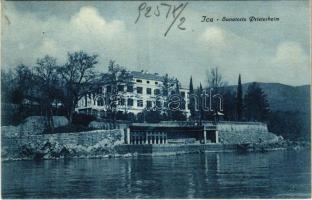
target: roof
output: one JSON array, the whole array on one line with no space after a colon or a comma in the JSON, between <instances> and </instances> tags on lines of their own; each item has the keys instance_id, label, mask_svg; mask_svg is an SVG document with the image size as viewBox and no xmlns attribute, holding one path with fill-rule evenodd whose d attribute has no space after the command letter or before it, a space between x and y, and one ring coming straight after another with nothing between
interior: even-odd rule
<instances>
[{"instance_id":1,"label":"roof","mask_svg":"<svg viewBox=\"0 0 312 200\"><path fill-rule=\"evenodd\" d=\"M133 77L134 78L146 79L148 80L163 81L164 79L165 78L157 73L142 72L141 70L141 72L137 71L131 71L130 73Z\"/></svg>"}]
</instances>

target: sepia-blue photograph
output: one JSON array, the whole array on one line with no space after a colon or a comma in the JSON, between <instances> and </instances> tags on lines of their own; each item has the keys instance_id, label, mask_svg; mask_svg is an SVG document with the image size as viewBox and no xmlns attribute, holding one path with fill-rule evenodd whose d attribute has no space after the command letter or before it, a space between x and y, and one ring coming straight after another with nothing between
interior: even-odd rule
<instances>
[{"instance_id":1,"label":"sepia-blue photograph","mask_svg":"<svg viewBox=\"0 0 312 200\"><path fill-rule=\"evenodd\" d=\"M311 0L223 0L157 1L105 0L87 1L37 0L33 1L1 0L1 198L6 199L311 199L311 101L310 97L311 71Z\"/></svg>"}]
</instances>

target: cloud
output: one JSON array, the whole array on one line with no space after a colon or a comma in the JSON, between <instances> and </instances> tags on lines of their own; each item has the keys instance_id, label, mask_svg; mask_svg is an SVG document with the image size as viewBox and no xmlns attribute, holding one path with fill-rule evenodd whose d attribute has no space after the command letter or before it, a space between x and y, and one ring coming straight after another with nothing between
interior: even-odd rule
<instances>
[{"instance_id":1,"label":"cloud","mask_svg":"<svg viewBox=\"0 0 312 200\"><path fill-rule=\"evenodd\" d=\"M87 6L82 6L79 11L67 19L56 16L52 16L46 19L42 19L30 12L19 12L11 5L6 8L7 15L11 23L6 25L4 35L4 44L5 48L4 55L4 64L7 67L13 67L22 62L28 65L33 65L37 58L41 57L48 54L57 58L62 63L66 61L67 52L79 50L84 50L91 54L92 53L100 55L99 59L101 64L106 64L109 58L114 58L114 55L119 55L121 60L127 56L123 51L119 51L121 46L130 46L132 42L131 33L127 30L123 21L117 20L110 21L101 16L95 7ZM105 54L105 59L101 56Z\"/></svg>"},{"instance_id":2,"label":"cloud","mask_svg":"<svg viewBox=\"0 0 312 200\"><path fill-rule=\"evenodd\" d=\"M210 13L218 11L215 17L222 17L224 13L234 16L248 11L246 15L253 14L255 8L259 7L256 3L234 7L230 4L217 4L212 7L210 3L194 2L184 13L187 18L186 31L182 31L174 26L167 37L163 36L164 32L171 22L161 17L141 18L138 23L134 24L137 14L137 2L103 2L76 2L62 5L57 2L50 2L48 8L45 2L35 2L27 5L20 2L6 2L4 11L8 19L3 21L3 49L2 66L7 67L14 67L19 64L33 65L36 59L48 54L57 58L60 64L65 63L68 51L83 50L91 54L99 54L98 68L105 70L109 59L113 59L120 64L132 70L146 70L175 76L187 86L191 75L195 84L203 83L206 78L205 72L213 67L218 66L224 77L231 84L236 84L238 73L242 74L243 82L257 81L293 84L303 84L309 82L308 41L308 26L305 21L306 11L300 12L298 16L289 16L289 5L295 2L284 2L288 8L277 6L272 10L266 10L265 15L273 13L283 13L283 21L276 23L260 23L256 24L244 23L202 23L200 14L204 10ZM301 6L306 8L306 3Z\"/></svg>"},{"instance_id":3,"label":"cloud","mask_svg":"<svg viewBox=\"0 0 312 200\"><path fill-rule=\"evenodd\" d=\"M274 58L273 63L285 65L295 65L299 67L304 65L307 66L307 56L303 49L299 43L286 41L278 45L276 52L276 54Z\"/></svg>"},{"instance_id":4,"label":"cloud","mask_svg":"<svg viewBox=\"0 0 312 200\"><path fill-rule=\"evenodd\" d=\"M87 6L80 8L79 14L78 12L76 15L72 16L69 23L71 27L71 30L73 30L80 35L89 35L90 37L95 36L97 37L100 36L104 39L112 39L117 35L123 32L125 29L124 23L122 21L116 20L109 22L105 20L102 16L100 16L96 8ZM101 38L96 38L99 39Z\"/></svg>"},{"instance_id":5,"label":"cloud","mask_svg":"<svg viewBox=\"0 0 312 200\"><path fill-rule=\"evenodd\" d=\"M202 32L199 38L200 42L204 42L202 43L207 46L214 47L222 48L226 46L226 38L225 34L226 34L224 30L216 26L212 26L207 28L206 29L203 33Z\"/></svg>"},{"instance_id":6,"label":"cloud","mask_svg":"<svg viewBox=\"0 0 312 200\"><path fill-rule=\"evenodd\" d=\"M199 50L198 54L202 53L202 57L205 57L205 62L200 63L202 64L201 71L207 71L207 68L218 66L225 79L231 79L241 73L245 82L257 81L264 82L274 82L300 84L301 83L309 83L309 57L300 43L293 41L282 41L276 45L262 43L256 40L250 40L243 36L233 33L231 29L226 29L215 26L209 26L200 33L197 41L197 45ZM204 75L201 75L203 80Z\"/></svg>"},{"instance_id":7,"label":"cloud","mask_svg":"<svg viewBox=\"0 0 312 200\"><path fill-rule=\"evenodd\" d=\"M278 79L282 79L295 82L303 82L308 83L310 82L310 78L309 57L300 44L296 42L290 41L284 41L277 45L275 54L271 58L268 63L268 69L270 66L270 70Z\"/></svg>"}]
</instances>

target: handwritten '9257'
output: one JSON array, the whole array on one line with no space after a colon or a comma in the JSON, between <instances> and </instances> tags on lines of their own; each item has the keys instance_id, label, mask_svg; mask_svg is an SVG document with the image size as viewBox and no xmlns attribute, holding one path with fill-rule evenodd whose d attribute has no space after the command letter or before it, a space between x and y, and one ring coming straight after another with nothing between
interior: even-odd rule
<instances>
[{"instance_id":1,"label":"handwritten '9257'","mask_svg":"<svg viewBox=\"0 0 312 200\"><path fill-rule=\"evenodd\" d=\"M184 16L180 17L183 11L186 7L188 3L182 3L178 5L174 5L165 3L161 3L155 7L150 6L145 2L144 2L139 5L138 10L138 16L135 22L135 24L138 22L141 17L142 16L146 18L152 17L153 16L158 17L162 15L163 12L166 16L167 21L168 17L172 19L171 23L164 34L165 38L172 27L176 22L179 18L179 22L177 22L177 28L181 30L185 30L186 29L183 25L186 19ZM168 16L172 15L172 17Z\"/></svg>"}]
</instances>

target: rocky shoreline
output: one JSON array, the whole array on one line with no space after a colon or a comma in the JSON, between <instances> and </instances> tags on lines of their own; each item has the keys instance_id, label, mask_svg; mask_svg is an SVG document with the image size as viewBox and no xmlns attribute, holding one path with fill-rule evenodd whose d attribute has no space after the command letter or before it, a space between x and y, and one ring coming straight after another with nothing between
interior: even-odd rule
<instances>
[{"instance_id":1,"label":"rocky shoreline","mask_svg":"<svg viewBox=\"0 0 312 200\"><path fill-rule=\"evenodd\" d=\"M245 145L245 146L240 149L243 151L254 152L265 152L274 150L287 149L298 150L305 149L309 149L310 147L310 143L306 141L299 141L281 140L277 141L279 142L271 143L257 143ZM244 148L245 147L245 150Z\"/></svg>"},{"instance_id":2,"label":"rocky shoreline","mask_svg":"<svg viewBox=\"0 0 312 200\"><path fill-rule=\"evenodd\" d=\"M2 160L29 160L56 159L79 158L103 158L130 157L140 155L177 155L187 153L220 152L232 151L255 152L263 152L281 149L293 149L298 150L304 148L310 148L309 142L299 142L289 141L268 131L267 126L262 123L249 123L223 122L218 124L218 134L219 144L210 143L205 145L200 143L182 144L177 145L171 144L162 146L158 144L156 145L144 145L138 146L126 145L125 131L125 127L118 129L106 130L106 125L99 122L91 122L92 128L98 130L89 130L78 132L65 132L50 134L43 134L44 123L42 117L38 116L33 116L28 118L21 124L17 126L1 127L1 141L2 139L1 154ZM62 117L55 117L56 122L56 127L62 127L68 123L66 118Z\"/></svg>"},{"instance_id":3,"label":"rocky shoreline","mask_svg":"<svg viewBox=\"0 0 312 200\"><path fill-rule=\"evenodd\" d=\"M55 141L46 141L43 143L38 143L32 144L30 143L22 145L18 150L17 154L13 156L2 154L2 161L15 160L35 160L58 159L81 158L120 158L135 157L141 154L136 153L130 153L120 154L116 149L116 145L112 145L111 141L102 141L94 145L86 147L81 145L62 145ZM310 142L298 141L279 140L278 142L272 143L265 143L243 144L237 144L237 151L242 152L266 152L276 150L285 150L289 149L296 150L306 149L310 148ZM195 153L193 152L168 152L160 155L179 155L185 153ZM205 153L203 152L196 152L199 153ZM154 155L153 153L149 155Z\"/></svg>"}]
</instances>

